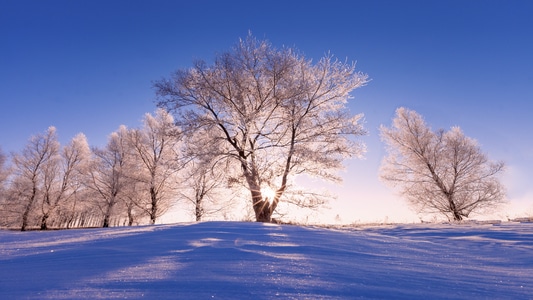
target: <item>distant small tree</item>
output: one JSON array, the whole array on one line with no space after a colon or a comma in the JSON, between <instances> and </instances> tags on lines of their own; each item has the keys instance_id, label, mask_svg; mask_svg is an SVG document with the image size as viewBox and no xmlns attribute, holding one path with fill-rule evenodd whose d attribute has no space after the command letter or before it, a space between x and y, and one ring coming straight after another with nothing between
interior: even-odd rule
<instances>
[{"instance_id":1,"label":"distant small tree","mask_svg":"<svg viewBox=\"0 0 533 300\"><path fill-rule=\"evenodd\" d=\"M178 146L180 139L179 129L175 126L173 117L169 113L162 109L158 109L154 115L148 113L144 115L143 126L139 129L131 129L129 135L129 142L132 153L137 163L137 171L133 175L133 179L143 184L137 187L145 190L145 195L148 194L148 201L141 201L136 204L149 216L151 224L155 224L157 218L164 214L170 207L175 197L173 190L175 190L175 175L182 168Z\"/></svg>"},{"instance_id":2,"label":"distant small tree","mask_svg":"<svg viewBox=\"0 0 533 300\"><path fill-rule=\"evenodd\" d=\"M146 209L145 204L150 197L148 193L145 188L144 183L137 180L131 177L129 174L125 179L124 188L123 188L120 196L120 200L123 204L126 210L127 218L127 225L131 226L140 219L146 216Z\"/></svg>"},{"instance_id":3,"label":"distant small tree","mask_svg":"<svg viewBox=\"0 0 533 300\"><path fill-rule=\"evenodd\" d=\"M3 191L7 182L7 180L9 176L9 170L7 165L8 161L8 159L6 155L2 150L0 147L0 191Z\"/></svg>"},{"instance_id":4,"label":"distant small tree","mask_svg":"<svg viewBox=\"0 0 533 300\"><path fill-rule=\"evenodd\" d=\"M7 164L8 164L8 159L7 155L3 152L0 147L0 226L4 226L8 225L8 209L5 208L8 206L7 195L7 190L8 182L10 174L10 169Z\"/></svg>"},{"instance_id":5,"label":"distant small tree","mask_svg":"<svg viewBox=\"0 0 533 300\"><path fill-rule=\"evenodd\" d=\"M203 139L195 139L200 149L212 149L213 160L228 160L238 165L241 173L238 179L245 183L251 196L251 203L257 221L269 222L284 194L289 188L292 175L303 173L323 179L338 181L339 177L335 174L343 165L344 158L361 156L365 148L353 139L365 133L361 125L362 115L352 115L346 107L351 91L367 83L367 76L355 71L355 65L338 61L327 55L314 64L291 49L276 50L268 42L249 37L240 41L231 51L218 55L211 66L199 60L191 69L178 71L171 78L156 82L155 87L159 100L159 106L175 113L177 122L187 139L202 132L207 133ZM267 188L274 191L270 198L264 195ZM305 206L307 202L303 201L298 204Z\"/></svg>"},{"instance_id":6,"label":"distant small tree","mask_svg":"<svg viewBox=\"0 0 533 300\"><path fill-rule=\"evenodd\" d=\"M396 116L391 127L381 126L381 138L387 144L388 156L383 160L380 177L387 183L399 188L402 195L407 198L410 204L420 212L439 213L457 221L462 220L473 212L494 207L503 202L504 196L504 188L496 176L503 171L504 162L492 162L481 150L477 142L470 138L466 137L459 127L454 127L448 131L440 130L433 132L426 124L421 116L414 111L403 108L399 108L396 112Z\"/></svg>"},{"instance_id":7,"label":"distant small tree","mask_svg":"<svg viewBox=\"0 0 533 300\"><path fill-rule=\"evenodd\" d=\"M73 138L71 142L60 150L55 157L44 164L43 173L43 182L41 208L41 220L40 229L45 230L49 228L48 219L54 216L58 208L65 204L68 200L72 199L77 191L80 187L80 180L82 175L85 171L90 157L90 150L85 135L79 134Z\"/></svg>"},{"instance_id":8,"label":"distant small tree","mask_svg":"<svg viewBox=\"0 0 533 300\"><path fill-rule=\"evenodd\" d=\"M217 144L205 144L201 141L205 140L207 136L212 136L213 132L199 130L193 134L189 134L186 141L181 149L183 159L186 164L179 174L179 198L185 200L186 204L191 204L193 213L196 221L202 221L206 216L224 215L233 208L235 198L236 190L229 182L237 172L229 160L220 160L216 154L220 151ZM238 190L242 192L242 186L238 186Z\"/></svg>"},{"instance_id":9,"label":"distant small tree","mask_svg":"<svg viewBox=\"0 0 533 300\"><path fill-rule=\"evenodd\" d=\"M211 216L219 213L223 214L225 210L229 210L232 206L232 200L235 198L231 189L227 188L227 178L224 173L215 171L212 165L204 162L192 161L182 173L183 176L187 177L183 182L184 187L181 190L180 194L181 198L186 200L192 204L196 221L202 221L207 216Z\"/></svg>"},{"instance_id":10,"label":"distant small tree","mask_svg":"<svg viewBox=\"0 0 533 300\"><path fill-rule=\"evenodd\" d=\"M120 194L123 190L128 180L127 173L128 159L131 159L128 152L128 129L124 126L120 126L120 128L109 136L107 145L103 149L93 148L92 153L93 156L86 186L92 190L96 199L95 203L103 216L103 220L102 227L109 227L111 224L111 217L114 216L116 207L120 202Z\"/></svg>"},{"instance_id":11,"label":"distant small tree","mask_svg":"<svg viewBox=\"0 0 533 300\"><path fill-rule=\"evenodd\" d=\"M50 176L53 176L53 167L56 162L59 152L60 146L56 134L56 128L52 126L48 128L46 132L31 137L28 143L21 153L13 154L14 173L14 177L10 194L11 202L14 206L14 211L18 211L20 215L21 231L25 231L29 225L30 217L35 214L35 209L40 199L44 194L45 182L50 181Z\"/></svg>"}]
</instances>

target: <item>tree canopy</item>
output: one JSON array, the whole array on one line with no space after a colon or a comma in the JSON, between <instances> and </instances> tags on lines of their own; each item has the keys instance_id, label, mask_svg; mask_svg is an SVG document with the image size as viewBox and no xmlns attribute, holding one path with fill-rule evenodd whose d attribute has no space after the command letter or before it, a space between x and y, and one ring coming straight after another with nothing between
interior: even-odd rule
<instances>
[{"instance_id":1,"label":"tree canopy","mask_svg":"<svg viewBox=\"0 0 533 300\"><path fill-rule=\"evenodd\" d=\"M449 131L439 130L435 132L431 130L420 115L414 111L403 108L399 108L396 112L396 116L391 127L381 126L381 137L387 146L388 154L382 164L381 177L386 183L399 187L400 191L414 208L421 212L440 213L454 220L461 220L474 212L493 207L503 202L505 194L503 186L499 181L498 176L504 169L504 162L491 162L487 155L483 153L475 140L465 136L459 127L453 127Z\"/></svg>"},{"instance_id":2,"label":"tree canopy","mask_svg":"<svg viewBox=\"0 0 533 300\"><path fill-rule=\"evenodd\" d=\"M242 181L249 190L257 221L269 221L280 200L284 199L305 206L317 204L315 198L293 200L297 197L282 197L291 189L291 175L303 173L329 180L340 181L336 173L343 165L344 158L361 156L365 147L354 138L366 134L361 124L362 114L352 115L346 105L352 91L368 82L367 75L355 71L355 64L338 61L328 54L316 63L306 59L291 48L277 49L267 42L248 36L229 51L217 55L212 64L197 60L192 68L177 71L169 78L158 81L154 84L158 97L158 105L174 113L178 124L191 144L194 140L195 155L217 161L219 166L226 166L228 161L239 166L240 172L234 179ZM274 190L273 196L267 198L264 194L267 189Z\"/></svg>"}]
</instances>

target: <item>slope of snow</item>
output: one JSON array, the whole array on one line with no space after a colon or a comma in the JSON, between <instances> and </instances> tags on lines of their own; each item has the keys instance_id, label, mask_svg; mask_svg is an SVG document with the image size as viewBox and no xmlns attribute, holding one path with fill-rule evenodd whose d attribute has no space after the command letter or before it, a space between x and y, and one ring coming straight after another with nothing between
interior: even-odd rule
<instances>
[{"instance_id":1,"label":"slope of snow","mask_svg":"<svg viewBox=\"0 0 533 300\"><path fill-rule=\"evenodd\" d=\"M254 223L209 222L204 223L123 228L30 232L0 231L0 299L140 298L155 299L342 299L346 298L429 299L522 299L533 298L533 224L503 223L499 225L416 225L386 226L362 229L340 230Z\"/></svg>"}]
</instances>

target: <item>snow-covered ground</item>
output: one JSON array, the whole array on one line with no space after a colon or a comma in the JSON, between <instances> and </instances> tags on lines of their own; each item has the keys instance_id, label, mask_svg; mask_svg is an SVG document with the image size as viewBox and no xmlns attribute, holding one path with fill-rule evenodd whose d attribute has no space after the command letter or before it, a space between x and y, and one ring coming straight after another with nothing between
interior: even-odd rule
<instances>
[{"instance_id":1,"label":"snow-covered ground","mask_svg":"<svg viewBox=\"0 0 533 300\"><path fill-rule=\"evenodd\" d=\"M494 225L440 225L428 224L385 226L344 230L252 223L228 222L207 222L193 224L146 226L142 227L31 232L0 231L0 299L144 298L151 299L340 299L367 298L407 299L533 299L533 223L505 223Z\"/></svg>"}]
</instances>

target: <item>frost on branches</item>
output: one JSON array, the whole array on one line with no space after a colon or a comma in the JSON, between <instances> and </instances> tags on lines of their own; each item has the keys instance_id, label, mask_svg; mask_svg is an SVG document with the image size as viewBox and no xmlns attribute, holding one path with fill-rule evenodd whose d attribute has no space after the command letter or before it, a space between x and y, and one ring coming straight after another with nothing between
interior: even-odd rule
<instances>
[{"instance_id":1,"label":"frost on branches","mask_svg":"<svg viewBox=\"0 0 533 300\"><path fill-rule=\"evenodd\" d=\"M335 181L341 179L334 173L341 168L344 159L361 156L364 151L363 145L353 139L366 133L361 124L362 115L351 116L346 106L351 91L367 83L367 76L355 71L355 65L337 61L330 56L324 57L314 64L289 48L275 49L267 42L248 36L229 51L218 55L211 65L201 61L196 62L192 68L175 72L170 78L161 80L155 83L159 106L175 113L177 123L189 141L194 141L198 156L211 156L220 167L236 163L239 174L235 176L234 181L241 181L251 194L251 200L257 221L271 221L272 215L281 200L297 203L301 206L314 205L319 201L315 198L304 200L296 196L288 197L291 190L291 175L304 173L312 176ZM267 198L263 193L267 189L274 190L273 196Z\"/></svg>"},{"instance_id":2,"label":"frost on branches","mask_svg":"<svg viewBox=\"0 0 533 300\"><path fill-rule=\"evenodd\" d=\"M381 177L385 182L398 187L403 195L415 209L421 212L444 214L448 219L459 221L475 212L494 207L503 202L505 194L504 188L496 176L505 168L503 162L492 162L481 150L476 141L466 136L457 126L448 131L441 130L434 132L428 127L421 116L415 112L404 108L399 108L396 112L396 116L391 127L381 126L381 137L388 147L388 155L383 162L381 172Z\"/></svg>"}]
</instances>

